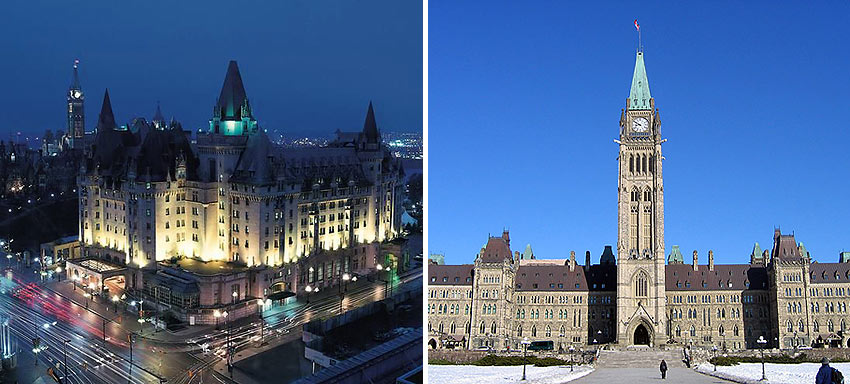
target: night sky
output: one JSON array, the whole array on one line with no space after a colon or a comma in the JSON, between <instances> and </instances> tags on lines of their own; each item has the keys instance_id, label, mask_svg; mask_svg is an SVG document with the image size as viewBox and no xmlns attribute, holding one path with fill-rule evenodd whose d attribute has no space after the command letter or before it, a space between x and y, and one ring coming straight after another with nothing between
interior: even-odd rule
<instances>
[{"instance_id":1,"label":"night sky","mask_svg":"<svg viewBox=\"0 0 850 384\"><path fill-rule=\"evenodd\" d=\"M71 81L73 60L79 58L82 87L86 96L86 130L94 129L105 89L108 87L117 122L125 125L132 117L143 116L150 121L159 100L165 117L180 120L185 129L206 128L229 61L237 59L255 115L264 129L292 134L326 135L338 130L361 130L369 101L373 100L381 131L422 131L422 3L390 0L364 1L345 0L323 1L298 0L294 1L195 1L155 1L133 2L95 1L33 1L4 3L4 22L0 24L2 58L0 65L5 91L0 93L0 138L6 139L11 131L40 136L46 129L65 130L65 96Z\"/></svg>"}]
</instances>

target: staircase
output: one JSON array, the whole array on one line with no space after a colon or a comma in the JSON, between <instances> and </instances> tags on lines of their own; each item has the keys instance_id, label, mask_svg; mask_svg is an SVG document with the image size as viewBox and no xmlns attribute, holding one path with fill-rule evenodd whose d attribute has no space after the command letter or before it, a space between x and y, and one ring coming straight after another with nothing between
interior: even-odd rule
<instances>
[{"instance_id":1,"label":"staircase","mask_svg":"<svg viewBox=\"0 0 850 384\"><path fill-rule=\"evenodd\" d=\"M630 347L624 350L605 350L601 351L597 362L597 368L658 368L662 359L666 361L668 368L684 368L682 350L672 349L663 350L646 347Z\"/></svg>"}]
</instances>

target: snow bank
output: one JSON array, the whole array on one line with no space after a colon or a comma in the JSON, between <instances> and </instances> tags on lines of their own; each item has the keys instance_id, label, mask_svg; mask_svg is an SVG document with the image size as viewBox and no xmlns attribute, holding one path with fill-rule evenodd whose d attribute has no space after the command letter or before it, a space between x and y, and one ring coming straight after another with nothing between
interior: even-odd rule
<instances>
[{"instance_id":1,"label":"snow bank","mask_svg":"<svg viewBox=\"0 0 850 384\"><path fill-rule=\"evenodd\" d=\"M522 376L522 366L483 366L461 365L428 365L428 384L450 383L455 384L493 384L520 383ZM587 375L594 370L588 366L575 366L574 372L570 372L570 366L535 367L528 365L526 369L527 384L556 384L565 383Z\"/></svg>"},{"instance_id":2,"label":"snow bank","mask_svg":"<svg viewBox=\"0 0 850 384\"><path fill-rule=\"evenodd\" d=\"M814 383L817 372L822 364L816 363L788 364L780 364L766 363L765 368L766 376L768 380L767 383L776 384L787 384ZM760 363L744 363L734 366L718 366L716 372L714 372L714 366L709 363L703 363L696 367L697 371L711 375L735 381L741 383L765 383L759 381L762 376L762 369ZM840 370L846 377L850 372L850 363L836 363L829 366Z\"/></svg>"}]
</instances>

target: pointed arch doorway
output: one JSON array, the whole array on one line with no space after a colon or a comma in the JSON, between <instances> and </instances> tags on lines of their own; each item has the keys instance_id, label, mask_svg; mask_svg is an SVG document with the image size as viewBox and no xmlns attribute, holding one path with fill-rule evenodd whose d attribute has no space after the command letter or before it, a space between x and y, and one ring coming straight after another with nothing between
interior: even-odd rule
<instances>
[{"instance_id":1,"label":"pointed arch doorway","mask_svg":"<svg viewBox=\"0 0 850 384\"><path fill-rule=\"evenodd\" d=\"M636 345L650 345L650 340L648 331L643 324L639 324L635 329L634 333L633 344Z\"/></svg>"}]
</instances>

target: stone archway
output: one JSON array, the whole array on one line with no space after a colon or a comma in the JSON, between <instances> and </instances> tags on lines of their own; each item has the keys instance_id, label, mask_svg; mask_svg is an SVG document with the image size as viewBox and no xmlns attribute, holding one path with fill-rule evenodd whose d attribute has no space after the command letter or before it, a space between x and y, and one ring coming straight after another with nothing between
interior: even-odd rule
<instances>
[{"instance_id":1,"label":"stone archway","mask_svg":"<svg viewBox=\"0 0 850 384\"><path fill-rule=\"evenodd\" d=\"M649 345L650 341L649 332L643 324L639 324L635 329L633 339L633 345Z\"/></svg>"},{"instance_id":2,"label":"stone archway","mask_svg":"<svg viewBox=\"0 0 850 384\"><path fill-rule=\"evenodd\" d=\"M428 345L432 348L430 349L435 349L437 348L437 344L436 340L432 338L432 339L429 340Z\"/></svg>"}]
</instances>

